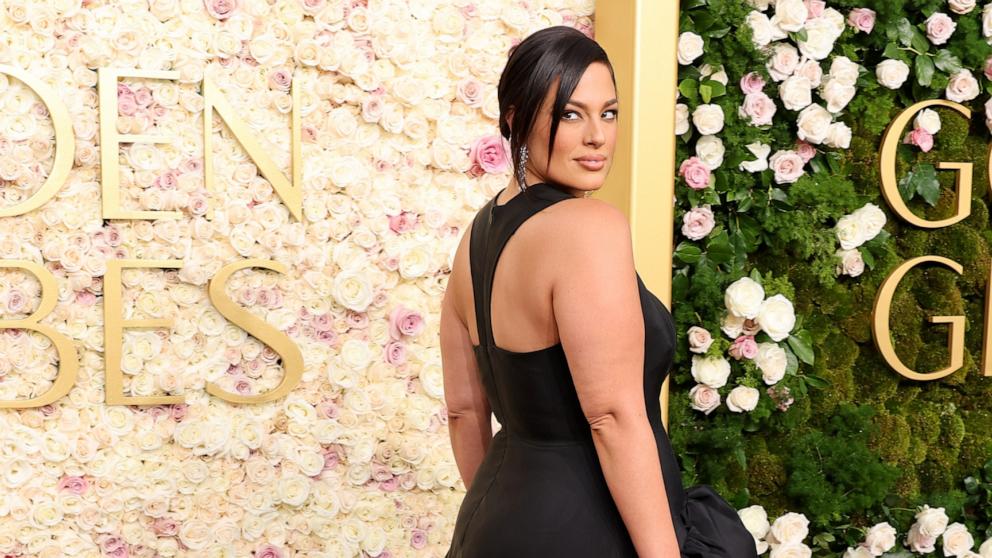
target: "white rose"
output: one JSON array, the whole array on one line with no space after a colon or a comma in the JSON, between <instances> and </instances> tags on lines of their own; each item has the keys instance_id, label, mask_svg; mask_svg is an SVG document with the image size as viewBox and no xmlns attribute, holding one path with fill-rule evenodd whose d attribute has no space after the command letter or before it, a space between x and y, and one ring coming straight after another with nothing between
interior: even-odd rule
<instances>
[{"instance_id":1,"label":"white rose","mask_svg":"<svg viewBox=\"0 0 992 558\"><path fill-rule=\"evenodd\" d=\"M949 0L948 5L952 12L959 14L966 14L972 11L976 6L976 0Z\"/></svg>"},{"instance_id":2,"label":"white rose","mask_svg":"<svg viewBox=\"0 0 992 558\"><path fill-rule=\"evenodd\" d=\"M718 133L723 129L724 123L724 114L722 108L716 104L701 104L693 111L692 118L693 123L701 135L710 135Z\"/></svg>"},{"instance_id":3,"label":"white rose","mask_svg":"<svg viewBox=\"0 0 992 558\"><path fill-rule=\"evenodd\" d=\"M867 240L864 223L854 215L850 214L844 216L839 219L835 226L835 233L839 242L841 247L846 250L856 248L862 244Z\"/></svg>"},{"instance_id":4,"label":"white rose","mask_svg":"<svg viewBox=\"0 0 992 558\"><path fill-rule=\"evenodd\" d=\"M775 520L771 526L769 531L767 537L772 545L785 545L795 543L800 543L808 536L808 528L809 522L805 515L793 512L788 512Z\"/></svg>"},{"instance_id":5,"label":"white rose","mask_svg":"<svg viewBox=\"0 0 992 558\"><path fill-rule=\"evenodd\" d=\"M942 545L945 556L962 556L964 553L973 549L975 542L973 537L964 524L956 522L948 526L942 535Z\"/></svg>"},{"instance_id":6,"label":"white rose","mask_svg":"<svg viewBox=\"0 0 992 558\"><path fill-rule=\"evenodd\" d=\"M797 67L793 75L801 75L807 77L810 81L811 87L815 88L820 86L822 81L823 73L822 69L818 61L804 57L803 57L800 63Z\"/></svg>"},{"instance_id":7,"label":"white rose","mask_svg":"<svg viewBox=\"0 0 992 558\"><path fill-rule=\"evenodd\" d=\"M786 109L795 111L799 111L809 105L812 101L812 85L810 81L807 77L798 75L792 75L783 81L779 87L779 95Z\"/></svg>"},{"instance_id":8,"label":"white rose","mask_svg":"<svg viewBox=\"0 0 992 558\"><path fill-rule=\"evenodd\" d=\"M700 67L700 73L701 77L716 81L724 85L727 85L729 79L722 64L715 68L709 64L705 64Z\"/></svg>"},{"instance_id":9,"label":"white rose","mask_svg":"<svg viewBox=\"0 0 992 558\"><path fill-rule=\"evenodd\" d=\"M691 373L693 377L697 382L715 389L722 387L727 383L731 370L729 361L722 357L707 357L693 354L691 368Z\"/></svg>"},{"instance_id":10,"label":"white rose","mask_svg":"<svg viewBox=\"0 0 992 558\"><path fill-rule=\"evenodd\" d=\"M858 248L846 250L840 249L835 252L835 257L839 258L839 263L836 268L838 274L845 274L854 277L858 276L863 273L865 267L863 258Z\"/></svg>"},{"instance_id":11,"label":"white rose","mask_svg":"<svg viewBox=\"0 0 992 558\"><path fill-rule=\"evenodd\" d=\"M931 508L925 504L915 516L916 522L920 527L920 534L930 537L937 537L943 534L947 527L949 519L943 507L937 508Z\"/></svg>"},{"instance_id":12,"label":"white rose","mask_svg":"<svg viewBox=\"0 0 992 558\"><path fill-rule=\"evenodd\" d=\"M705 135L698 139L696 145L696 156L711 170L716 170L722 163L724 158L725 150L722 140L718 137L714 135Z\"/></svg>"},{"instance_id":13,"label":"white rose","mask_svg":"<svg viewBox=\"0 0 992 558\"><path fill-rule=\"evenodd\" d=\"M891 89L897 89L902 86L908 77L910 70L908 65L900 60L891 59L887 59L876 65L876 77L878 82L885 87Z\"/></svg>"},{"instance_id":14,"label":"white rose","mask_svg":"<svg viewBox=\"0 0 992 558\"><path fill-rule=\"evenodd\" d=\"M685 133L689 130L689 109L687 105L682 103L677 103L675 113L675 135L681 135Z\"/></svg>"},{"instance_id":15,"label":"white rose","mask_svg":"<svg viewBox=\"0 0 992 558\"><path fill-rule=\"evenodd\" d=\"M932 109L926 108L919 112L914 119L914 127L922 129L932 135L936 134L941 128L941 122L938 113Z\"/></svg>"},{"instance_id":16,"label":"white rose","mask_svg":"<svg viewBox=\"0 0 992 558\"><path fill-rule=\"evenodd\" d=\"M778 43L773 46L773 52L766 65L768 71L771 78L775 81L782 81L791 75L799 65L800 57L796 48L790 44L784 43Z\"/></svg>"},{"instance_id":17,"label":"white rose","mask_svg":"<svg viewBox=\"0 0 992 558\"><path fill-rule=\"evenodd\" d=\"M788 543L790 544L773 545L770 553L769 554L769 558L810 558L812 554L811 548L802 543Z\"/></svg>"},{"instance_id":18,"label":"white rose","mask_svg":"<svg viewBox=\"0 0 992 558\"><path fill-rule=\"evenodd\" d=\"M725 315L721 324L721 329L726 335L732 339L736 339L742 332L745 318L741 316L737 316L728 311Z\"/></svg>"},{"instance_id":19,"label":"white rose","mask_svg":"<svg viewBox=\"0 0 992 558\"><path fill-rule=\"evenodd\" d=\"M727 287L724 298L725 306L730 312L736 316L747 318L755 318L759 311L765 295L763 288L760 284L749 277L745 276L737 280Z\"/></svg>"},{"instance_id":20,"label":"white rose","mask_svg":"<svg viewBox=\"0 0 992 558\"><path fill-rule=\"evenodd\" d=\"M733 412L748 412L754 410L758 402L760 393L756 388L740 385L731 390L727 398L727 406Z\"/></svg>"},{"instance_id":21,"label":"white rose","mask_svg":"<svg viewBox=\"0 0 992 558\"><path fill-rule=\"evenodd\" d=\"M906 543L913 552L922 553L928 553L935 551L936 536L930 536L923 533L919 522L912 525L907 536Z\"/></svg>"},{"instance_id":22,"label":"white rose","mask_svg":"<svg viewBox=\"0 0 992 558\"><path fill-rule=\"evenodd\" d=\"M678 41L677 56L679 64L685 65L689 65L697 58L703 54L704 44L703 38L698 34L691 32L684 32L680 34Z\"/></svg>"},{"instance_id":23,"label":"white rose","mask_svg":"<svg viewBox=\"0 0 992 558\"><path fill-rule=\"evenodd\" d=\"M983 9L982 16L982 33L985 38L992 37L992 2L985 4Z\"/></svg>"},{"instance_id":24,"label":"white rose","mask_svg":"<svg viewBox=\"0 0 992 558\"><path fill-rule=\"evenodd\" d=\"M774 343L763 342L757 344L759 350L753 360L762 372L763 381L768 385L773 385L780 381L785 375L788 363L787 354L779 345Z\"/></svg>"},{"instance_id":25,"label":"white rose","mask_svg":"<svg viewBox=\"0 0 992 558\"><path fill-rule=\"evenodd\" d=\"M844 552L843 558L873 558L874 555L866 548L862 546L858 546L856 547L849 547L845 553Z\"/></svg>"},{"instance_id":26,"label":"white rose","mask_svg":"<svg viewBox=\"0 0 992 558\"><path fill-rule=\"evenodd\" d=\"M797 134L799 138L813 144L819 144L823 142L827 135L832 119L831 113L821 106L817 104L812 104L801 110L798 116L797 121L798 130Z\"/></svg>"},{"instance_id":27,"label":"white rose","mask_svg":"<svg viewBox=\"0 0 992 558\"><path fill-rule=\"evenodd\" d=\"M945 90L945 95L948 100L959 102L963 102L971 100L977 97L980 92L980 87L978 82L969 69L963 69L951 76Z\"/></svg>"},{"instance_id":28,"label":"white rose","mask_svg":"<svg viewBox=\"0 0 992 558\"><path fill-rule=\"evenodd\" d=\"M865 539L865 547L870 551L873 556L880 556L894 547L896 543L896 539L897 531L887 522L882 522L872 527L868 532Z\"/></svg>"},{"instance_id":29,"label":"white rose","mask_svg":"<svg viewBox=\"0 0 992 558\"><path fill-rule=\"evenodd\" d=\"M854 86L859 76L860 66L845 56L837 56L832 60L829 72L829 76L837 80L844 85Z\"/></svg>"},{"instance_id":30,"label":"white rose","mask_svg":"<svg viewBox=\"0 0 992 558\"><path fill-rule=\"evenodd\" d=\"M784 31L797 32L803 28L808 16L808 8L803 0L777 0L774 14L770 22Z\"/></svg>"},{"instance_id":31,"label":"white rose","mask_svg":"<svg viewBox=\"0 0 992 558\"><path fill-rule=\"evenodd\" d=\"M752 42L756 48L760 48L770 44L775 33L775 29L771 23L767 15L758 11L752 11L745 17L745 24L751 28L752 34Z\"/></svg>"},{"instance_id":32,"label":"white rose","mask_svg":"<svg viewBox=\"0 0 992 558\"><path fill-rule=\"evenodd\" d=\"M852 216L860 222L864 231L865 237L865 241L871 240L880 233L886 222L886 217L884 211L878 206L869 202L852 213Z\"/></svg>"},{"instance_id":33,"label":"white rose","mask_svg":"<svg viewBox=\"0 0 992 558\"><path fill-rule=\"evenodd\" d=\"M783 294L777 294L764 300L761 304L756 320L759 326L775 341L780 341L788 337L795 324L795 316L793 304Z\"/></svg>"},{"instance_id":34,"label":"white rose","mask_svg":"<svg viewBox=\"0 0 992 558\"><path fill-rule=\"evenodd\" d=\"M836 113L842 110L853 98L856 92L856 88L851 85L847 85L830 76L820 88L820 93L822 98L827 101L827 110L832 113Z\"/></svg>"},{"instance_id":35,"label":"white rose","mask_svg":"<svg viewBox=\"0 0 992 558\"><path fill-rule=\"evenodd\" d=\"M717 390L704 384L697 384L689 390L689 395L691 402L691 407L695 410L703 412L707 415L720 406L720 395Z\"/></svg>"},{"instance_id":36,"label":"white rose","mask_svg":"<svg viewBox=\"0 0 992 558\"><path fill-rule=\"evenodd\" d=\"M824 16L833 8L828 8L820 17L807 21L805 28L807 37L805 41L798 41L799 50L806 56L816 60L822 60L828 57L833 50L834 42L840 34L837 30L835 22Z\"/></svg>"},{"instance_id":37,"label":"white rose","mask_svg":"<svg viewBox=\"0 0 992 558\"><path fill-rule=\"evenodd\" d=\"M987 540L980 546L979 551L981 558L992 558L992 538ZM988 7L992 3L986 5L986 11Z\"/></svg>"},{"instance_id":38,"label":"white rose","mask_svg":"<svg viewBox=\"0 0 992 558\"><path fill-rule=\"evenodd\" d=\"M940 12L936 12L926 19L926 35L933 45L940 45L946 43L955 30L957 23L946 14Z\"/></svg>"},{"instance_id":39,"label":"white rose","mask_svg":"<svg viewBox=\"0 0 992 558\"><path fill-rule=\"evenodd\" d=\"M852 131L844 122L835 122L829 126L827 135L824 140L824 144L830 147L835 148L848 149L852 136Z\"/></svg>"},{"instance_id":40,"label":"white rose","mask_svg":"<svg viewBox=\"0 0 992 558\"><path fill-rule=\"evenodd\" d=\"M761 505L753 505L743 509L738 510L738 514L747 530L757 539L764 538L770 529L770 526L766 510Z\"/></svg>"},{"instance_id":41,"label":"white rose","mask_svg":"<svg viewBox=\"0 0 992 558\"><path fill-rule=\"evenodd\" d=\"M744 161L739 164L739 170L743 170L749 172L760 172L768 168L768 157L771 151L770 145L759 142L754 142L745 146L758 159L751 161Z\"/></svg>"}]
</instances>

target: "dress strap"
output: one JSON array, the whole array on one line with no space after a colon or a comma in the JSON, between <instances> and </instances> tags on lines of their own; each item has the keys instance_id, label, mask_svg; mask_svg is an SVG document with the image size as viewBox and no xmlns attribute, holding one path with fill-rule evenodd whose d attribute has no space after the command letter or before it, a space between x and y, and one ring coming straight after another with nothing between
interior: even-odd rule
<instances>
[{"instance_id":1,"label":"dress strap","mask_svg":"<svg viewBox=\"0 0 992 558\"><path fill-rule=\"evenodd\" d=\"M470 243L470 261L475 311L480 345L486 351L494 345L491 320L491 293L496 265L506 243L524 221L552 204L575 197L547 183L535 183L500 206L496 204L497 194L477 213L472 225Z\"/></svg>"}]
</instances>

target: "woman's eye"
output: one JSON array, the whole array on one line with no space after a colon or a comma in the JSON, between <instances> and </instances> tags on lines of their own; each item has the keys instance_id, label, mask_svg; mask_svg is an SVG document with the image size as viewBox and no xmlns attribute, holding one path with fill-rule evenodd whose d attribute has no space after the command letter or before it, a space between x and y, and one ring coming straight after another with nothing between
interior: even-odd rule
<instances>
[{"instance_id":1,"label":"woman's eye","mask_svg":"<svg viewBox=\"0 0 992 558\"><path fill-rule=\"evenodd\" d=\"M619 112L615 109L611 109L604 112L610 113L613 113L613 118L616 118L618 113Z\"/></svg>"},{"instance_id":2,"label":"woman's eye","mask_svg":"<svg viewBox=\"0 0 992 558\"><path fill-rule=\"evenodd\" d=\"M567 110L563 112L563 119L568 120L574 120L570 118L565 118L567 115L572 114L579 115L576 111ZM616 119L618 111L615 109L611 109L609 110L603 112L605 113L613 113L613 119Z\"/></svg>"}]
</instances>

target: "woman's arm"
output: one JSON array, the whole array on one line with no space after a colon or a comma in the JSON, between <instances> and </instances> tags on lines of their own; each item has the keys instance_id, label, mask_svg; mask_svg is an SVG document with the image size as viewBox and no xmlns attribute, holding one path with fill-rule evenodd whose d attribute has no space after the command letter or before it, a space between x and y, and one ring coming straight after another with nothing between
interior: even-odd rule
<instances>
[{"instance_id":1,"label":"woman's arm","mask_svg":"<svg viewBox=\"0 0 992 558\"><path fill-rule=\"evenodd\" d=\"M471 339L456 302L460 281L464 279L451 274L441 305L440 333L444 394L447 409L449 433L455 460L466 488L470 486L475 474L487 451L492 439L491 409L482 384ZM453 269L461 269L457 264L465 247L463 241L456 252Z\"/></svg>"},{"instance_id":2,"label":"woman's arm","mask_svg":"<svg viewBox=\"0 0 992 558\"><path fill-rule=\"evenodd\" d=\"M559 333L583 412L589 422L599 459L607 484L639 555L643 558L676 558L680 554L664 483L656 442L647 415L643 381L644 367L644 323L633 258L629 224L624 214L605 202L591 198L563 202L569 209L560 213L562 224L554 244L563 248L554 254L559 269L553 289L553 307Z\"/></svg>"}]
</instances>

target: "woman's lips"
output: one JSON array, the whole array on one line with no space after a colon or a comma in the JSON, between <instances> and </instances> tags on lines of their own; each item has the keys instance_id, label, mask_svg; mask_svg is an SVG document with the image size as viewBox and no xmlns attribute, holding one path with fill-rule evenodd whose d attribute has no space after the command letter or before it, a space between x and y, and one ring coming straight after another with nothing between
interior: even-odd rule
<instances>
[{"instance_id":1,"label":"woman's lips","mask_svg":"<svg viewBox=\"0 0 992 558\"><path fill-rule=\"evenodd\" d=\"M605 159L596 160L592 159L575 159L579 164L587 170L592 171L597 171L602 169L605 165Z\"/></svg>"}]
</instances>

